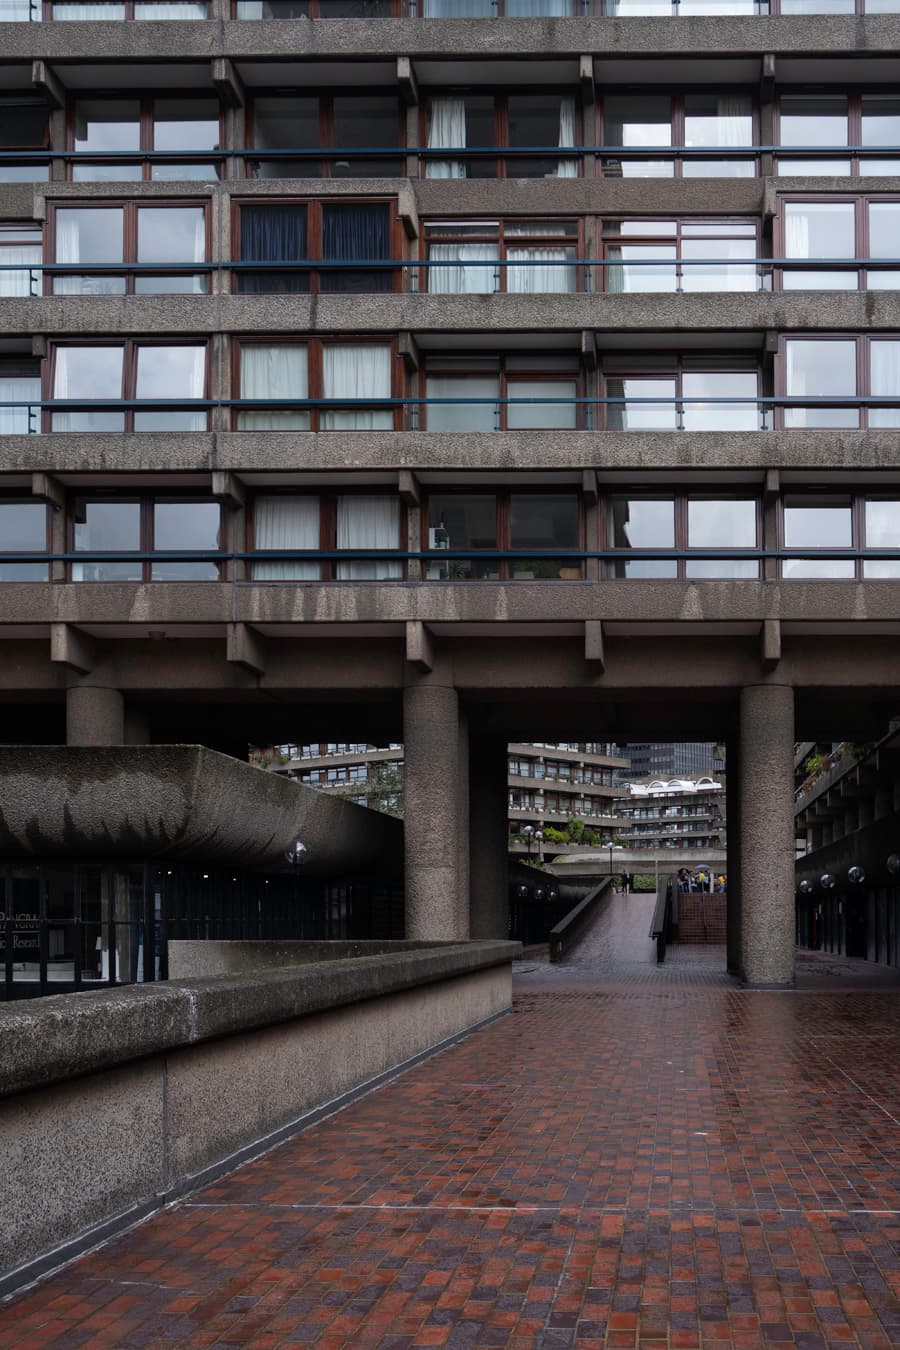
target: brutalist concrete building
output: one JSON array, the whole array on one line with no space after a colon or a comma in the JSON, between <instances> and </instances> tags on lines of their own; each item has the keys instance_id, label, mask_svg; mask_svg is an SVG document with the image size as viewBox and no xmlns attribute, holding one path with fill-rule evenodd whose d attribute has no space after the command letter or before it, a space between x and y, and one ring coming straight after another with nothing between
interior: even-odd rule
<instances>
[{"instance_id":1,"label":"brutalist concrete building","mask_svg":"<svg viewBox=\"0 0 900 1350\"><path fill-rule=\"evenodd\" d=\"M870 0L6 0L0 58L0 740L53 746L64 778L67 748L105 747L127 773L147 745L198 744L244 758L248 743L348 739L406 746L405 931L410 938L504 934L507 744L537 738L714 741L728 745L729 966L753 984L791 984L795 928L792 785L794 740L872 739L894 710L900 649L900 18ZM40 805L17 847L40 867L53 847L78 857L85 839L42 830ZM20 853L6 831L2 865L9 896ZM122 837L114 792L99 852Z\"/></svg>"}]
</instances>

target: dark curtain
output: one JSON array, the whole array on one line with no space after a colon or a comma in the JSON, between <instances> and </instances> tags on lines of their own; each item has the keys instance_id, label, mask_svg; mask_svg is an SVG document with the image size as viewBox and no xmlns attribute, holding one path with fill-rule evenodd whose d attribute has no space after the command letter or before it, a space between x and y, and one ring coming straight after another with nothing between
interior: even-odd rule
<instances>
[{"instance_id":1,"label":"dark curtain","mask_svg":"<svg viewBox=\"0 0 900 1350\"><path fill-rule=\"evenodd\" d=\"M307 232L307 206L273 205L254 205L241 207L240 232L240 258L242 262L273 261L302 261L308 257ZM294 271L281 273L273 268L259 273L247 271L238 274L238 291L243 292L307 292L309 288L309 273Z\"/></svg>"},{"instance_id":2,"label":"dark curtain","mask_svg":"<svg viewBox=\"0 0 900 1350\"><path fill-rule=\"evenodd\" d=\"M387 203L368 204L322 204L323 261L342 261L390 259L390 209ZM393 273L389 268L373 270L343 268L321 273L320 289L324 292L357 292L390 291L393 287Z\"/></svg>"}]
</instances>

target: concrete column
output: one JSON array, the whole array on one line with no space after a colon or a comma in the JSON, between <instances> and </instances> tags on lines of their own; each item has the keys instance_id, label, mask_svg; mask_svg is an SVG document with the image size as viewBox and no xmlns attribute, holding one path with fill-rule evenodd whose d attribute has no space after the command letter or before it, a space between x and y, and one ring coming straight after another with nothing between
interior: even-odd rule
<instances>
[{"instance_id":1,"label":"concrete column","mask_svg":"<svg viewBox=\"0 0 900 1350\"><path fill-rule=\"evenodd\" d=\"M124 698L119 690L105 687L93 686L73 686L66 691L67 744L71 746L112 746L123 745L125 741L124 714Z\"/></svg>"},{"instance_id":2,"label":"concrete column","mask_svg":"<svg viewBox=\"0 0 900 1350\"><path fill-rule=\"evenodd\" d=\"M786 988L794 984L795 916L793 793L794 698L791 686L768 684L745 686L741 692L740 717L741 935L743 977L748 984Z\"/></svg>"},{"instance_id":3,"label":"concrete column","mask_svg":"<svg viewBox=\"0 0 900 1350\"><path fill-rule=\"evenodd\" d=\"M741 822L740 799L740 758L738 737L728 740L726 751L726 848L727 900L726 922L727 968L730 974L740 975L743 968L741 941Z\"/></svg>"},{"instance_id":4,"label":"concrete column","mask_svg":"<svg viewBox=\"0 0 900 1350\"><path fill-rule=\"evenodd\" d=\"M469 926L460 913L460 861L461 839L467 832L460 817L461 779L464 769L464 743L460 728L458 698L454 686L437 682L433 677L425 677L404 689L405 821L405 936L411 939L440 939L467 938Z\"/></svg>"},{"instance_id":5,"label":"concrete column","mask_svg":"<svg viewBox=\"0 0 900 1350\"><path fill-rule=\"evenodd\" d=\"M471 734L469 749L470 819L470 931L473 938L507 938L509 925L508 896L507 743L502 739Z\"/></svg>"}]
</instances>

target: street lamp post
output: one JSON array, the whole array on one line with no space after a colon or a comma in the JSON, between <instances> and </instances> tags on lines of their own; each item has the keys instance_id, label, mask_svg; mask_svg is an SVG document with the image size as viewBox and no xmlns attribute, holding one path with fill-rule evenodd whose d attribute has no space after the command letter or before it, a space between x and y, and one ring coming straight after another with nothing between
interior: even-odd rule
<instances>
[{"instance_id":1,"label":"street lamp post","mask_svg":"<svg viewBox=\"0 0 900 1350\"><path fill-rule=\"evenodd\" d=\"M535 840L537 841L538 849L538 861L542 866L543 858L542 848L543 834L542 830L536 830L534 836Z\"/></svg>"},{"instance_id":2,"label":"street lamp post","mask_svg":"<svg viewBox=\"0 0 900 1350\"><path fill-rule=\"evenodd\" d=\"M614 845L612 839L608 839L603 842L602 846L609 849L609 873L612 888L613 868L613 851Z\"/></svg>"},{"instance_id":3,"label":"street lamp post","mask_svg":"<svg viewBox=\"0 0 900 1350\"><path fill-rule=\"evenodd\" d=\"M531 855L531 845L534 829L530 824L523 827L522 832L526 838L529 859Z\"/></svg>"}]
</instances>

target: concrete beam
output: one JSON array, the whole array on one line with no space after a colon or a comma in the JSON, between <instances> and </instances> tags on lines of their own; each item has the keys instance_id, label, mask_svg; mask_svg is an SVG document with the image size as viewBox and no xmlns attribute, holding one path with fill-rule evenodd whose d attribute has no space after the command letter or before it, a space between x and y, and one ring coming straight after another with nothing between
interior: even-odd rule
<instances>
[{"instance_id":1,"label":"concrete beam","mask_svg":"<svg viewBox=\"0 0 900 1350\"><path fill-rule=\"evenodd\" d=\"M584 629L585 644L584 649L585 660L596 664L602 673L606 668L605 645L602 621L592 621L585 622Z\"/></svg>"},{"instance_id":2,"label":"concrete beam","mask_svg":"<svg viewBox=\"0 0 900 1350\"><path fill-rule=\"evenodd\" d=\"M418 371L421 363L419 347L414 334L408 330L398 333L398 353L403 361L406 372L412 374Z\"/></svg>"},{"instance_id":3,"label":"concrete beam","mask_svg":"<svg viewBox=\"0 0 900 1350\"><path fill-rule=\"evenodd\" d=\"M408 469L400 469L398 476L398 491L401 501L408 507L419 507L421 499L419 483L415 473Z\"/></svg>"},{"instance_id":4,"label":"concrete beam","mask_svg":"<svg viewBox=\"0 0 900 1350\"><path fill-rule=\"evenodd\" d=\"M66 93L64 85L55 70L45 60L35 60L32 64L32 82L36 89L43 93L47 98L49 102L58 108L63 108L66 104Z\"/></svg>"},{"instance_id":5,"label":"concrete beam","mask_svg":"<svg viewBox=\"0 0 900 1350\"><path fill-rule=\"evenodd\" d=\"M766 619L762 626L762 662L764 669L773 670L779 663L782 655L781 630L780 619Z\"/></svg>"},{"instance_id":6,"label":"concrete beam","mask_svg":"<svg viewBox=\"0 0 900 1350\"><path fill-rule=\"evenodd\" d=\"M244 106L246 96L243 82L232 61L226 58L218 57L212 60L212 82L222 102L228 107L240 107Z\"/></svg>"},{"instance_id":7,"label":"concrete beam","mask_svg":"<svg viewBox=\"0 0 900 1350\"><path fill-rule=\"evenodd\" d=\"M765 471L764 495L769 501L773 501L779 497L781 489L781 482L780 471L776 468L770 468Z\"/></svg>"},{"instance_id":8,"label":"concrete beam","mask_svg":"<svg viewBox=\"0 0 900 1350\"><path fill-rule=\"evenodd\" d=\"M407 106L417 106L419 102L419 93L418 84L412 62L408 56L397 56L396 71L401 98Z\"/></svg>"},{"instance_id":9,"label":"concrete beam","mask_svg":"<svg viewBox=\"0 0 900 1350\"><path fill-rule=\"evenodd\" d=\"M405 647L406 661L416 666L422 671L427 673L433 670L434 664L434 654L431 636L425 624L419 621L407 621L405 625Z\"/></svg>"},{"instance_id":10,"label":"concrete beam","mask_svg":"<svg viewBox=\"0 0 900 1350\"><path fill-rule=\"evenodd\" d=\"M214 470L212 474L212 496L230 510L236 510L242 508L246 502L246 490L244 485L234 473L228 471Z\"/></svg>"},{"instance_id":11,"label":"concrete beam","mask_svg":"<svg viewBox=\"0 0 900 1350\"><path fill-rule=\"evenodd\" d=\"M226 639L226 657L227 661L237 664L257 675L262 675L266 670L265 640L247 623L232 623L227 626Z\"/></svg>"},{"instance_id":12,"label":"concrete beam","mask_svg":"<svg viewBox=\"0 0 900 1350\"><path fill-rule=\"evenodd\" d=\"M65 623L50 623L50 659L52 663L63 665L81 674L85 674L91 671L96 663L96 643L92 638L73 625Z\"/></svg>"},{"instance_id":13,"label":"concrete beam","mask_svg":"<svg viewBox=\"0 0 900 1350\"><path fill-rule=\"evenodd\" d=\"M35 472L31 474L31 495L51 504L55 510L64 510L66 505L66 496L65 489L59 479L49 473Z\"/></svg>"},{"instance_id":14,"label":"concrete beam","mask_svg":"<svg viewBox=\"0 0 900 1350\"><path fill-rule=\"evenodd\" d=\"M596 507L599 501L599 491L597 473L595 469L585 469L582 474L582 493L585 505L589 507Z\"/></svg>"}]
</instances>

